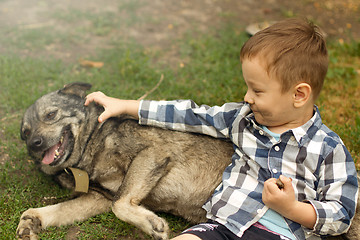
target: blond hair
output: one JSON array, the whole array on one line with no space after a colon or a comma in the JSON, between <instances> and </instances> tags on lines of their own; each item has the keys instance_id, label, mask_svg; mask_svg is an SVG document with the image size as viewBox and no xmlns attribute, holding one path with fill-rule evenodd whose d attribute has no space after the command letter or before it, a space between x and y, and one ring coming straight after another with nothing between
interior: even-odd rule
<instances>
[{"instance_id":1,"label":"blond hair","mask_svg":"<svg viewBox=\"0 0 360 240\"><path fill-rule=\"evenodd\" d=\"M303 82L307 83L311 86L314 100L317 98L321 90L326 74L328 66L328 57L325 40L320 30L317 26L305 19L295 19L288 19L278 22L267 28L257 33L248 40L243 46L241 50L240 57L241 62L254 57L261 57L265 62L265 68L269 75L273 74L282 83L282 92L286 92L292 87L299 83Z\"/></svg>"}]
</instances>

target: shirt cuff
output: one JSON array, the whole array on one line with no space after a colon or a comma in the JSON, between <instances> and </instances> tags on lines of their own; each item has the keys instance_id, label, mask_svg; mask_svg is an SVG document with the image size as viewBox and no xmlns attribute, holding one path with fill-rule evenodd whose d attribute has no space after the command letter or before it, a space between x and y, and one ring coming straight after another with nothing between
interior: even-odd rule
<instances>
[{"instance_id":1,"label":"shirt cuff","mask_svg":"<svg viewBox=\"0 0 360 240\"><path fill-rule=\"evenodd\" d=\"M139 120L138 123L142 125L151 125L157 122L157 117L158 101L148 100L141 100L139 104L139 108L138 113Z\"/></svg>"},{"instance_id":2,"label":"shirt cuff","mask_svg":"<svg viewBox=\"0 0 360 240\"><path fill-rule=\"evenodd\" d=\"M310 232L314 234L321 235L338 235L346 232L350 226L347 222L346 215L342 214L341 210L337 209L336 203L327 202L327 203L317 201L307 200L305 202L311 203L315 210L317 217L316 222L313 229L308 229L304 228L305 232Z\"/></svg>"},{"instance_id":3,"label":"shirt cuff","mask_svg":"<svg viewBox=\"0 0 360 240\"><path fill-rule=\"evenodd\" d=\"M141 120L141 110L143 106L143 101L145 100L141 100L139 104L138 113L139 125L141 121L140 118Z\"/></svg>"}]
</instances>

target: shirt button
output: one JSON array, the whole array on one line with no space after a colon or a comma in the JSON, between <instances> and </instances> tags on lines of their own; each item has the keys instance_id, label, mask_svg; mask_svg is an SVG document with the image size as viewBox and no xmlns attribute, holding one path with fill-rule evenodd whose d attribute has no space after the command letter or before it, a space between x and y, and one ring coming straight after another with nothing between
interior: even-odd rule
<instances>
[{"instance_id":1,"label":"shirt button","mask_svg":"<svg viewBox=\"0 0 360 240\"><path fill-rule=\"evenodd\" d=\"M262 209L257 209L257 213L260 214L262 213Z\"/></svg>"},{"instance_id":2,"label":"shirt button","mask_svg":"<svg viewBox=\"0 0 360 240\"><path fill-rule=\"evenodd\" d=\"M261 135L265 135L264 134L263 130L259 130L259 134Z\"/></svg>"},{"instance_id":3,"label":"shirt button","mask_svg":"<svg viewBox=\"0 0 360 240\"><path fill-rule=\"evenodd\" d=\"M273 168L275 169L272 169L272 170L274 174L278 173L277 169Z\"/></svg>"},{"instance_id":4,"label":"shirt button","mask_svg":"<svg viewBox=\"0 0 360 240\"><path fill-rule=\"evenodd\" d=\"M275 148L275 152L276 150L277 152L281 149L280 148L279 146L275 146L274 150Z\"/></svg>"}]
</instances>

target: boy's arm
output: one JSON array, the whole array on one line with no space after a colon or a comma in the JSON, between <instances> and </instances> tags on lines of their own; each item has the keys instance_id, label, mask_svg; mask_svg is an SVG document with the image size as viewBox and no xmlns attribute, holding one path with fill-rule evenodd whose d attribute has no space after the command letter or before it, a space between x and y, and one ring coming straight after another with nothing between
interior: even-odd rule
<instances>
[{"instance_id":1,"label":"boy's arm","mask_svg":"<svg viewBox=\"0 0 360 240\"><path fill-rule=\"evenodd\" d=\"M354 162L350 154L346 148L342 143L338 143L334 148L325 158L320 169L320 173L317 191L318 195L318 200L307 199L307 202L312 204L317 213L317 220L314 228L314 232L323 235L335 235L345 233L348 229L355 214L358 197L358 183L357 174ZM329 142L329 144L334 144L334 142Z\"/></svg>"},{"instance_id":2,"label":"boy's arm","mask_svg":"<svg viewBox=\"0 0 360 240\"><path fill-rule=\"evenodd\" d=\"M354 163L346 147L339 143L333 151L326 156L321 167L317 190L318 194L317 200L311 199L306 199L300 202L295 197L295 193L291 183L291 179L280 175L281 180L284 184L284 189L279 189L276 184L276 179L270 179L265 182L263 193L263 200L266 205L285 217L302 225L308 229L307 231L313 232L320 235L337 235L346 232L354 215L357 202L358 190L357 174Z\"/></svg>"},{"instance_id":3,"label":"boy's arm","mask_svg":"<svg viewBox=\"0 0 360 240\"><path fill-rule=\"evenodd\" d=\"M199 106L190 100L164 101L151 101L125 100L109 97L101 92L93 92L86 97L85 106L89 105L91 101L101 105L104 107L104 112L99 116L98 121L103 122L109 118L121 115L122 114L128 114L139 120L139 123L145 125L151 125L179 131L195 132L204 134L219 138L228 138L229 134L229 128L234 118L234 115L243 104L241 103L227 103L220 107L217 106L211 107L205 105Z\"/></svg>"},{"instance_id":4,"label":"boy's arm","mask_svg":"<svg viewBox=\"0 0 360 240\"><path fill-rule=\"evenodd\" d=\"M243 105L242 103L227 103L221 106L210 107L206 105L199 106L191 100L161 101L147 101L145 100L140 102L139 115L139 123L145 125L150 125L179 131L194 132L209 135L218 138L228 138L230 129L238 111Z\"/></svg>"},{"instance_id":5,"label":"boy's arm","mask_svg":"<svg viewBox=\"0 0 360 240\"><path fill-rule=\"evenodd\" d=\"M138 119L138 114L140 101L134 100L125 100L109 97L104 94L101 92L94 92L88 95L87 95L85 103L86 106L90 104L90 102L94 102L103 106L104 108L104 112L99 116L98 120L99 122L103 122L109 118L112 117L118 116L122 114L127 114L132 116L137 119Z\"/></svg>"}]
</instances>

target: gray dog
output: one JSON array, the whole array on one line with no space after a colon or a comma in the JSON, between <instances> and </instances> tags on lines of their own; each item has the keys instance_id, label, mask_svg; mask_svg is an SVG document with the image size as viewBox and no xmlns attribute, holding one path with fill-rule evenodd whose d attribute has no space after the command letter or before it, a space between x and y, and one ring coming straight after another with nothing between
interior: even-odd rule
<instances>
[{"instance_id":1,"label":"gray dog","mask_svg":"<svg viewBox=\"0 0 360 240\"><path fill-rule=\"evenodd\" d=\"M21 127L21 137L25 141L30 155L40 163L40 169L47 174L54 175L64 187L74 187L73 177L65 172L73 172L75 177L82 175L90 179L80 180L75 185L85 185L90 182L89 188L80 190L87 192L72 200L40 208L29 209L22 214L16 235L21 239L37 239L37 235L41 229L51 226L59 226L73 223L110 210L120 219L136 226L156 239L168 239L168 225L165 220L156 215L153 211L167 212L180 216L193 223L205 220L205 212L201 207L220 182L225 167L230 164L233 150L231 143L200 135L172 131L151 127L141 126L134 120L127 116L110 119L100 125L97 119L103 108L94 104L84 107L84 96L92 85L80 83L66 85L63 89L44 95L26 110Z\"/></svg>"},{"instance_id":2,"label":"gray dog","mask_svg":"<svg viewBox=\"0 0 360 240\"><path fill-rule=\"evenodd\" d=\"M168 226L165 220L156 215L153 211L164 211L180 216L193 223L205 220L205 212L201 207L221 181L221 176L226 166L230 164L233 150L231 143L200 135L172 131L151 127L141 126L133 119L127 116L108 119L104 124L99 124L97 119L103 108L92 103L89 107L84 107L84 96L91 86L82 82L66 85L63 89L44 95L26 110L21 127L21 137L26 143L30 155L39 162L41 170L47 174L54 175L62 186L85 192L77 198L54 205L28 210L23 213L16 233L20 239L37 239L37 234L41 229L51 226L59 226L73 223L110 210L120 219L136 226L156 239L168 239ZM334 239L360 239L357 229L360 222L359 215L356 215L353 225L348 234Z\"/></svg>"}]
</instances>

